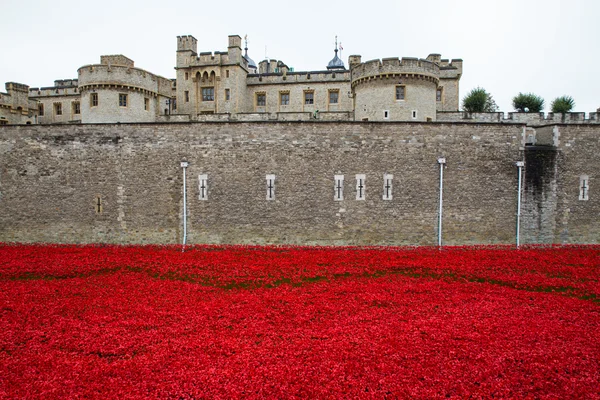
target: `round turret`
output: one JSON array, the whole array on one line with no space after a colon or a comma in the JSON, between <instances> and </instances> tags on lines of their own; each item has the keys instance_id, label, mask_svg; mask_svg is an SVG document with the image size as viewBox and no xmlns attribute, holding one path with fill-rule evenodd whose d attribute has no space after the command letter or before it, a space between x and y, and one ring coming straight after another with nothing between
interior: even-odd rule
<instances>
[{"instance_id":1,"label":"round turret","mask_svg":"<svg viewBox=\"0 0 600 400\"><path fill-rule=\"evenodd\" d=\"M357 121L363 120L374 121L434 121L436 117L436 93L439 83L440 70L438 65L430 61L413 58L388 58L381 60L374 60L352 65L352 80L351 84L355 97L355 117Z\"/></svg>"}]
</instances>

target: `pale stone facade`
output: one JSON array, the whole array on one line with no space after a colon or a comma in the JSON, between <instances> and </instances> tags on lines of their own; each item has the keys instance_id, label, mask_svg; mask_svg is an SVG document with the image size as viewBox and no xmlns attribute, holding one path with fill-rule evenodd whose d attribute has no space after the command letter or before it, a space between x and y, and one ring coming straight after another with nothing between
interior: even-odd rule
<instances>
[{"instance_id":1,"label":"pale stone facade","mask_svg":"<svg viewBox=\"0 0 600 400\"><path fill-rule=\"evenodd\" d=\"M506 120L503 113L468 114L460 112L459 84L463 70L463 61L459 59L442 59L440 54L430 54L426 59L410 58L385 58L363 62L360 55L350 55L347 66L338 57L336 48L334 58L319 71L296 71L281 60L266 60L256 63L249 57L247 45L242 50L242 38L237 35L229 35L227 51L198 52L198 41L191 35L177 36L175 79L167 79L134 66L134 61L122 55L102 55L100 64L86 65L78 69L78 79L57 80L52 87L32 88L16 83L7 83L7 93L0 93L0 124L32 124L220 121L375 121L446 122L461 121L484 122L523 122L533 126L554 122L567 123L599 123L598 113L590 113L587 120L584 113L554 114L511 113Z\"/></svg>"},{"instance_id":2,"label":"pale stone facade","mask_svg":"<svg viewBox=\"0 0 600 400\"><path fill-rule=\"evenodd\" d=\"M37 122L36 102L28 98L28 86L23 84L13 82L9 82L5 84L6 89L6 93L0 92L0 125L17 124L33 124Z\"/></svg>"},{"instance_id":3,"label":"pale stone facade","mask_svg":"<svg viewBox=\"0 0 600 400\"><path fill-rule=\"evenodd\" d=\"M37 120L39 124L68 123L77 123L81 122L81 97L79 91L77 79L69 79L65 80L56 80L54 86L50 87L32 88L29 89L29 98L37 102Z\"/></svg>"}]
</instances>

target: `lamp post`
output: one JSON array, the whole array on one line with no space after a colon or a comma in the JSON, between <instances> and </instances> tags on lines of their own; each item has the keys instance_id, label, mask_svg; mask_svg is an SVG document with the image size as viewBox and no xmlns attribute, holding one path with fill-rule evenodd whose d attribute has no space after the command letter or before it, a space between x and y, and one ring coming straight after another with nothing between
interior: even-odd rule
<instances>
[{"instance_id":1,"label":"lamp post","mask_svg":"<svg viewBox=\"0 0 600 400\"><path fill-rule=\"evenodd\" d=\"M524 166L524 161L519 161L515 163L518 168L518 201L517 210L516 233L516 243L517 249L520 245L520 226L521 206L521 202L522 180L522 169Z\"/></svg>"},{"instance_id":2,"label":"lamp post","mask_svg":"<svg viewBox=\"0 0 600 400\"><path fill-rule=\"evenodd\" d=\"M438 219L438 247L441 248L442 244L442 224L443 202L443 170L446 163L446 158L438 158L437 161L440 167L439 174L440 174L439 179L439 208Z\"/></svg>"},{"instance_id":3,"label":"lamp post","mask_svg":"<svg viewBox=\"0 0 600 400\"><path fill-rule=\"evenodd\" d=\"M186 169L190 163L184 161L180 164L183 170L183 246L185 247L187 239L187 203L186 182ZM183 247L182 250L183 252Z\"/></svg>"}]
</instances>

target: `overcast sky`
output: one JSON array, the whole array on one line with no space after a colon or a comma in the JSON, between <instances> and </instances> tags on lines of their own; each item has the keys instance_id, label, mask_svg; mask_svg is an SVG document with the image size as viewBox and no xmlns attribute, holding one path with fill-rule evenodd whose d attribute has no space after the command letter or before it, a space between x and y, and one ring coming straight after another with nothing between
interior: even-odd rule
<instances>
[{"instance_id":1,"label":"overcast sky","mask_svg":"<svg viewBox=\"0 0 600 400\"><path fill-rule=\"evenodd\" d=\"M248 35L250 56L257 62L266 57L281 60L296 70L323 70L334 54L334 39L337 34L343 47L342 58L347 67L348 55L362 55L362 60L390 57L426 57L431 53L440 53L443 58L461 58L464 62L460 91L461 100L473 87L481 86L491 93L502 111L512 111L511 98L519 92L532 92L546 99L545 111L549 111L551 100L562 95L571 95L576 101L575 111L590 112L600 107L600 50L600 0L503 0L353 1L206 1L104 0L100 2L65 0L30 0L23 2L0 0L0 83L13 81L27 84L32 87L52 86L55 79L76 78L79 66L98 62L101 54L122 54L134 60L137 67L174 79L176 36L188 34L198 38L198 51L226 51L229 34Z\"/></svg>"}]
</instances>

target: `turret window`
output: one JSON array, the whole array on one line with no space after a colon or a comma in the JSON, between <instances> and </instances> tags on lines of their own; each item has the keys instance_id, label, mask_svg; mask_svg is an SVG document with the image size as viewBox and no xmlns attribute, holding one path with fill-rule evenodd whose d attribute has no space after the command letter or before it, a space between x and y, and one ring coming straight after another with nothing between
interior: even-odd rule
<instances>
[{"instance_id":1,"label":"turret window","mask_svg":"<svg viewBox=\"0 0 600 400\"><path fill-rule=\"evenodd\" d=\"M119 106L122 107L127 107L127 100L128 95L126 94L121 94L123 93L119 94Z\"/></svg>"},{"instance_id":2,"label":"turret window","mask_svg":"<svg viewBox=\"0 0 600 400\"><path fill-rule=\"evenodd\" d=\"M94 107L98 106L98 93L91 93L90 96L90 107Z\"/></svg>"},{"instance_id":3,"label":"turret window","mask_svg":"<svg viewBox=\"0 0 600 400\"><path fill-rule=\"evenodd\" d=\"M228 101L230 100L230 89L225 89L225 100Z\"/></svg>"},{"instance_id":4,"label":"turret window","mask_svg":"<svg viewBox=\"0 0 600 400\"><path fill-rule=\"evenodd\" d=\"M400 85L396 86L396 100L405 100L405 86L403 85Z\"/></svg>"},{"instance_id":5,"label":"turret window","mask_svg":"<svg viewBox=\"0 0 600 400\"><path fill-rule=\"evenodd\" d=\"M441 88L437 88L436 95L436 100L437 102L441 102L442 100L442 93L443 89L440 87Z\"/></svg>"},{"instance_id":6,"label":"turret window","mask_svg":"<svg viewBox=\"0 0 600 400\"><path fill-rule=\"evenodd\" d=\"M38 106L38 112L39 116L44 116L44 105L43 103L39 103Z\"/></svg>"}]
</instances>

